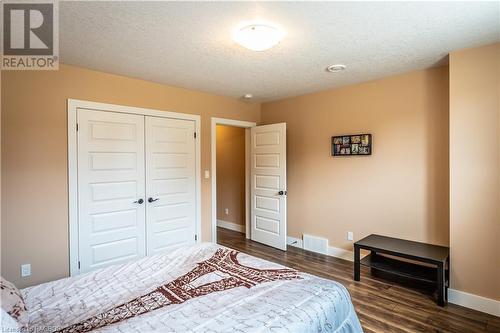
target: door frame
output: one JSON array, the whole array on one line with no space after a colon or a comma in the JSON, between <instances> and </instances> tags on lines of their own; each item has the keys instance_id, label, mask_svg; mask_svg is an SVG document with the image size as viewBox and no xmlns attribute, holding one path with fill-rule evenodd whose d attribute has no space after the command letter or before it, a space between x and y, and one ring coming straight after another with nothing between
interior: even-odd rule
<instances>
[{"instance_id":1,"label":"door frame","mask_svg":"<svg viewBox=\"0 0 500 333\"><path fill-rule=\"evenodd\" d=\"M216 138L216 129L217 125L224 125L236 127L245 128L245 198L245 235L248 240L250 237L250 128L257 126L256 122L245 121L223 118L211 117L211 173L212 171L211 188L212 191L211 196L211 238L213 243L217 243L217 184L216 175L217 171L216 162L216 155L217 149Z\"/></svg>"},{"instance_id":2,"label":"door frame","mask_svg":"<svg viewBox=\"0 0 500 333\"><path fill-rule=\"evenodd\" d=\"M201 143L201 116L197 115L143 108L104 103L73 99L67 99L67 130L68 135L67 139L68 157L68 178L69 242L69 260L70 276L78 275L80 271L78 267L79 255L79 232L78 209L78 152L77 129L77 109L83 109L150 116L194 121L196 134L195 145L195 194L196 206L195 230L197 237L196 243L201 242Z\"/></svg>"}]
</instances>

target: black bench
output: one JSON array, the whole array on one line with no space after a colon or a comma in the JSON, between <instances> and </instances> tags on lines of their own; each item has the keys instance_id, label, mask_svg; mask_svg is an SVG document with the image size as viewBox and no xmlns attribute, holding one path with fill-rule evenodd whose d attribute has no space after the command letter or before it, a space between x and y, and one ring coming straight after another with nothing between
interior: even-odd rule
<instances>
[{"instance_id":1,"label":"black bench","mask_svg":"<svg viewBox=\"0 0 500 333\"><path fill-rule=\"evenodd\" d=\"M372 234L354 243L354 281L360 281L360 266L362 265L407 278L425 282L435 285L437 289L437 305L444 306L447 302L447 289L449 285L449 275L447 271L449 268L449 248L447 247L428 244ZM415 263L399 260L379 255L380 253L424 263L431 264L426 266ZM360 249L369 250L371 253L360 260Z\"/></svg>"}]
</instances>

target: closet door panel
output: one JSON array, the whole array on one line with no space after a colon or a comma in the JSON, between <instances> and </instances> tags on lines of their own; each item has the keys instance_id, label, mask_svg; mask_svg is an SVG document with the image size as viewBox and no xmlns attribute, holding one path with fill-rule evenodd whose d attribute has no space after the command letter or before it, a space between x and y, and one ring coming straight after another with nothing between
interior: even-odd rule
<instances>
[{"instance_id":1,"label":"closet door panel","mask_svg":"<svg viewBox=\"0 0 500 333\"><path fill-rule=\"evenodd\" d=\"M146 207L147 251L148 255L173 249L179 246L195 243L195 141L194 137L195 127L194 121L154 117L146 117L146 188L147 198Z\"/></svg>"},{"instance_id":2,"label":"closet door panel","mask_svg":"<svg viewBox=\"0 0 500 333\"><path fill-rule=\"evenodd\" d=\"M144 256L146 252L145 215L145 204L136 202L145 198L144 126L144 116L117 113L94 110L78 109L78 196L80 273L123 262Z\"/></svg>"}]
</instances>

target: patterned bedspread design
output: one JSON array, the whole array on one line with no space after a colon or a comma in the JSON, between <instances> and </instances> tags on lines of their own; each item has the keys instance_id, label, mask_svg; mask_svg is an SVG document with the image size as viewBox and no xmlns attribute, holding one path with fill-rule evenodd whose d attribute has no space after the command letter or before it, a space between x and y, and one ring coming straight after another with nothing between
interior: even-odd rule
<instances>
[{"instance_id":1,"label":"patterned bedspread design","mask_svg":"<svg viewBox=\"0 0 500 333\"><path fill-rule=\"evenodd\" d=\"M93 330L93 332L118 332L122 333L165 332L293 332L301 333L318 332L358 333L363 332L347 291L340 283L299 272L300 279L270 281L266 283L259 283L250 288L243 286L206 294L200 297L191 298L177 304L173 304ZM77 276L46 283L21 290L29 312L30 329L42 332L54 332L82 322L107 310L147 294L193 270L198 264L211 258L218 250L226 248L210 243L203 243L192 246L180 248L174 251L145 258L125 264L112 266ZM285 267L239 252L237 261L243 266L261 270L283 269ZM189 283L189 288L195 288L231 277L227 272L214 270Z\"/></svg>"},{"instance_id":2,"label":"patterned bedspread design","mask_svg":"<svg viewBox=\"0 0 500 333\"><path fill-rule=\"evenodd\" d=\"M193 298L207 295L214 292L218 292L238 287L250 288L260 283L282 280L300 279L298 271L286 268L282 269L257 269L241 265L237 259L238 251L223 249L218 249L212 257L207 260L197 264L195 268L171 282L159 287L151 292L103 312L97 315L58 331L58 333L78 333L87 332L156 310L172 304L179 304ZM193 287L192 283L201 277L214 272L226 273L228 277L201 285Z\"/></svg>"}]
</instances>

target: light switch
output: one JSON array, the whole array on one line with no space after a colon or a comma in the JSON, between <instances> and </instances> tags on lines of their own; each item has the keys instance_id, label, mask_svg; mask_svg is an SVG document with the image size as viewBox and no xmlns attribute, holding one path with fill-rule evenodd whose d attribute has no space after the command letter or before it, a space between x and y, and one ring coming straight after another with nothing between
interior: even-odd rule
<instances>
[{"instance_id":1,"label":"light switch","mask_svg":"<svg viewBox=\"0 0 500 333\"><path fill-rule=\"evenodd\" d=\"M209 179L210 178L210 174L209 170L205 170L204 173L204 177L205 179Z\"/></svg>"}]
</instances>

